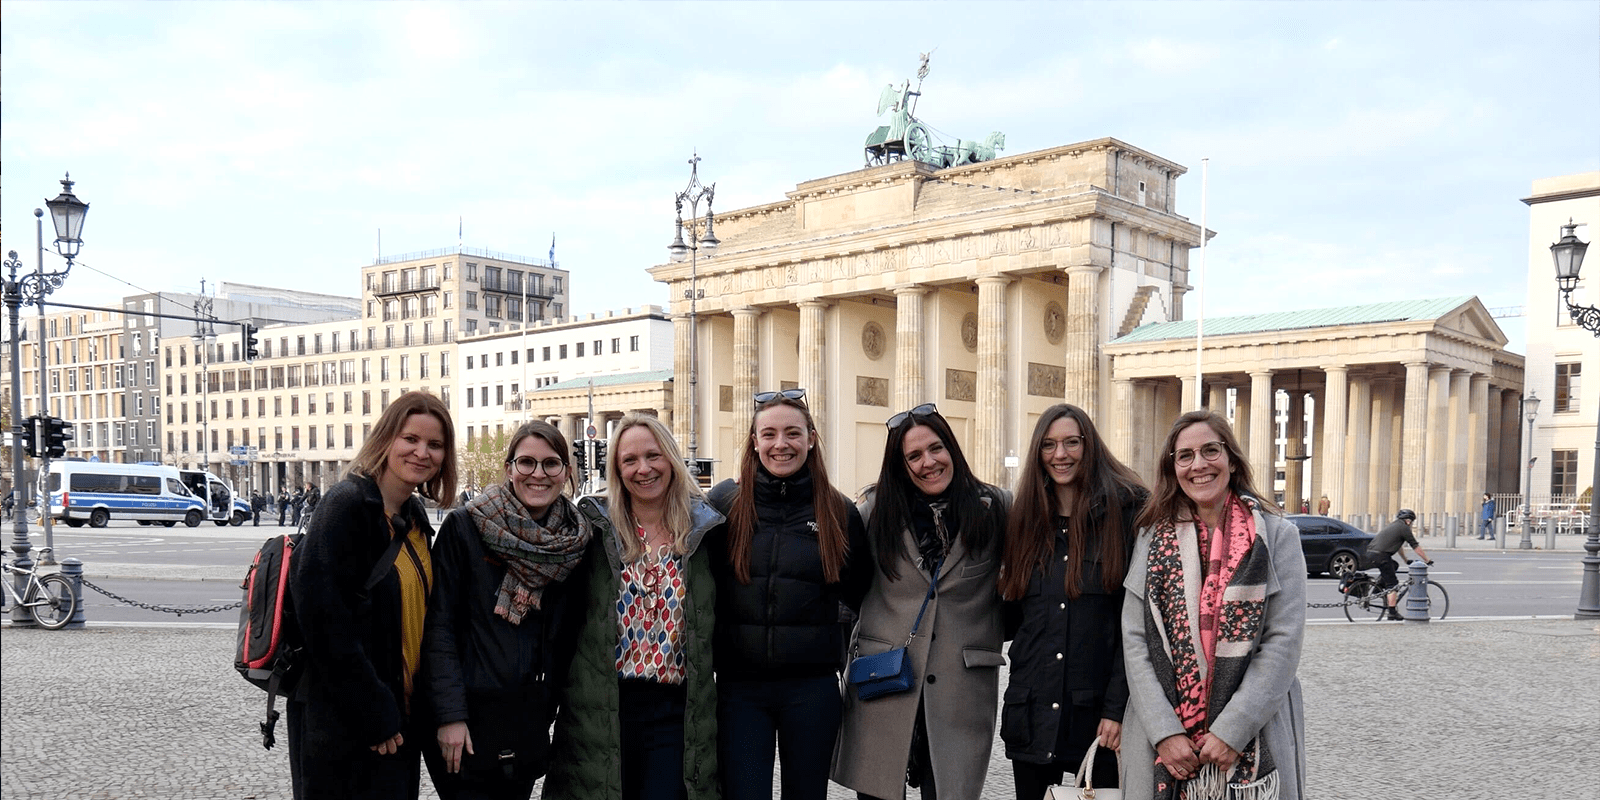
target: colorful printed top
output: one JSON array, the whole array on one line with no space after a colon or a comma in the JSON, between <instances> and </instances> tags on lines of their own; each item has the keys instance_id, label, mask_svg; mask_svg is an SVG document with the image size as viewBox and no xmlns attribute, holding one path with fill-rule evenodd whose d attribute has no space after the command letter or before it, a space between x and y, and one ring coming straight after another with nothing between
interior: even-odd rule
<instances>
[{"instance_id":1,"label":"colorful printed top","mask_svg":"<svg viewBox=\"0 0 1600 800\"><path fill-rule=\"evenodd\" d=\"M647 553L639 560L623 566L618 604L619 635L616 650L616 666L618 677L650 680L678 686L684 682L684 655L681 642L684 623L682 558L671 552L670 546L664 544L654 553Z\"/></svg>"}]
</instances>

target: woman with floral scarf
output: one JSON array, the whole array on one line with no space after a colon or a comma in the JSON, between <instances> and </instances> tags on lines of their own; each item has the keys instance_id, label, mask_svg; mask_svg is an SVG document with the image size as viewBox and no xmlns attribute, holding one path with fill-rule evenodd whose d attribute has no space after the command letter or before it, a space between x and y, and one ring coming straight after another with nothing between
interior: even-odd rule
<instances>
[{"instance_id":1,"label":"woman with floral scarf","mask_svg":"<svg viewBox=\"0 0 1600 800\"><path fill-rule=\"evenodd\" d=\"M1160 452L1154 494L1137 522L1140 531L1124 586L1123 645L1130 696L1122 737L1126 774L1123 786L1129 800L1299 800L1304 797L1303 705L1296 673L1304 634L1306 570L1297 530L1270 502L1259 498L1252 484L1250 468L1225 417L1201 409L1179 417Z\"/></svg>"},{"instance_id":2,"label":"woman with floral scarf","mask_svg":"<svg viewBox=\"0 0 1600 800\"><path fill-rule=\"evenodd\" d=\"M562 491L574 484L566 440L557 428L540 420L523 424L511 438L504 465L505 481L489 486L445 519L434 548L438 584L427 619L424 649L428 684L438 725L436 750L426 752L434 783L442 798L527 800L546 769L549 729L559 703L557 693L572 656L581 604L568 585L592 537L591 525Z\"/></svg>"}]
</instances>

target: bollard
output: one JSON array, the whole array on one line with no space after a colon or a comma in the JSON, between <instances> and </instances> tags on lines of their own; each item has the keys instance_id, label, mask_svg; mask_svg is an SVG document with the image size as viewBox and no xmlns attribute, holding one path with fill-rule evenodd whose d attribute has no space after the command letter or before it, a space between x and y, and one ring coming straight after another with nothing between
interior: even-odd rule
<instances>
[{"instance_id":1,"label":"bollard","mask_svg":"<svg viewBox=\"0 0 1600 800\"><path fill-rule=\"evenodd\" d=\"M1509 516L1502 516L1497 519L1498 543L1499 547L1503 551L1507 549L1509 536Z\"/></svg>"},{"instance_id":2,"label":"bollard","mask_svg":"<svg viewBox=\"0 0 1600 800\"><path fill-rule=\"evenodd\" d=\"M1556 526L1553 520L1545 522L1545 550L1552 551L1556 549Z\"/></svg>"},{"instance_id":3,"label":"bollard","mask_svg":"<svg viewBox=\"0 0 1600 800\"><path fill-rule=\"evenodd\" d=\"M30 609L19 603L14 603L11 608L11 627L16 628L30 628L37 627L37 623ZM11 564L20 570L33 570L38 569L38 565L29 558L28 551L25 549L20 551ZM28 586L28 577L20 572L13 573L13 586L18 597L25 597ZM20 508L17 513L22 513Z\"/></svg>"},{"instance_id":4,"label":"bollard","mask_svg":"<svg viewBox=\"0 0 1600 800\"><path fill-rule=\"evenodd\" d=\"M71 557L61 560L61 574L70 581L76 602L74 611L66 628L71 629L80 629L85 627L86 617L84 611L82 584L83 566L80 560Z\"/></svg>"},{"instance_id":5,"label":"bollard","mask_svg":"<svg viewBox=\"0 0 1600 800\"><path fill-rule=\"evenodd\" d=\"M1408 568L1412 586L1404 599L1403 608L1399 611L1406 622L1415 623L1429 623L1429 611L1426 584L1428 573L1428 567L1425 561L1418 559L1411 562Z\"/></svg>"},{"instance_id":6,"label":"bollard","mask_svg":"<svg viewBox=\"0 0 1600 800\"><path fill-rule=\"evenodd\" d=\"M1446 519L1445 534L1445 547L1453 550L1456 546L1456 541L1458 533L1457 528L1457 516L1451 515Z\"/></svg>"}]
</instances>

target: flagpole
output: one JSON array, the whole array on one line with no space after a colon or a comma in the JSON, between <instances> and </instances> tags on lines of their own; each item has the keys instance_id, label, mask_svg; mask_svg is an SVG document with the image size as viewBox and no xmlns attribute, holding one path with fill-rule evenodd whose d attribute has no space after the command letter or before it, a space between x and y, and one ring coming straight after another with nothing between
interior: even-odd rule
<instances>
[{"instance_id":1,"label":"flagpole","mask_svg":"<svg viewBox=\"0 0 1600 800\"><path fill-rule=\"evenodd\" d=\"M1205 295L1204 291L1206 259L1207 221L1207 206L1208 158L1202 158L1202 194L1200 255L1197 284L1197 319L1195 377L1195 389L1194 408L1198 409L1204 407L1203 360L1204 302Z\"/></svg>"}]
</instances>

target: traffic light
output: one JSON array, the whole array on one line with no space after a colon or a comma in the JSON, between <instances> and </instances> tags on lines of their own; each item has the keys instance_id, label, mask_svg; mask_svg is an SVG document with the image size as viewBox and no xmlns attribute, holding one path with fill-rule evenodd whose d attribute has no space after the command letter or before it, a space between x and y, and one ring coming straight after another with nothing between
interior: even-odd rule
<instances>
[{"instance_id":1,"label":"traffic light","mask_svg":"<svg viewBox=\"0 0 1600 800\"><path fill-rule=\"evenodd\" d=\"M73 440L73 425L59 418L49 417L44 420L45 435L44 439L45 453L49 458L60 458L65 456L68 443Z\"/></svg>"},{"instance_id":2,"label":"traffic light","mask_svg":"<svg viewBox=\"0 0 1600 800\"><path fill-rule=\"evenodd\" d=\"M258 337L259 329L249 323L242 324L242 332L245 349L245 361L250 362L259 357L259 341Z\"/></svg>"},{"instance_id":3,"label":"traffic light","mask_svg":"<svg viewBox=\"0 0 1600 800\"><path fill-rule=\"evenodd\" d=\"M601 479L605 479L607 445L607 441L602 439L596 439L594 442L595 462L594 467L596 471L600 473Z\"/></svg>"},{"instance_id":4,"label":"traffic light","mask_svg":"<svg viewBox=\"0 0 1600 800\"><path fill-rule=\"evenodd\" d=\"M578 440L573 442L572 449L576 466L579 471L584 471L588 469L587 458L587 449L584 440Z\"/></svg>"},{"instance_id":5,"label":"traffic light","mask_svg":"<svg viewBox=\"0 0 1600 800\"><path fill-rule=\"evenodd\" d=\"M40 418L36 415L25 418L24 423L23 448L26 454L31 457L36 457L40 455L39 443L41 438L38 423Z\"/></svg>"}]
</instances>

